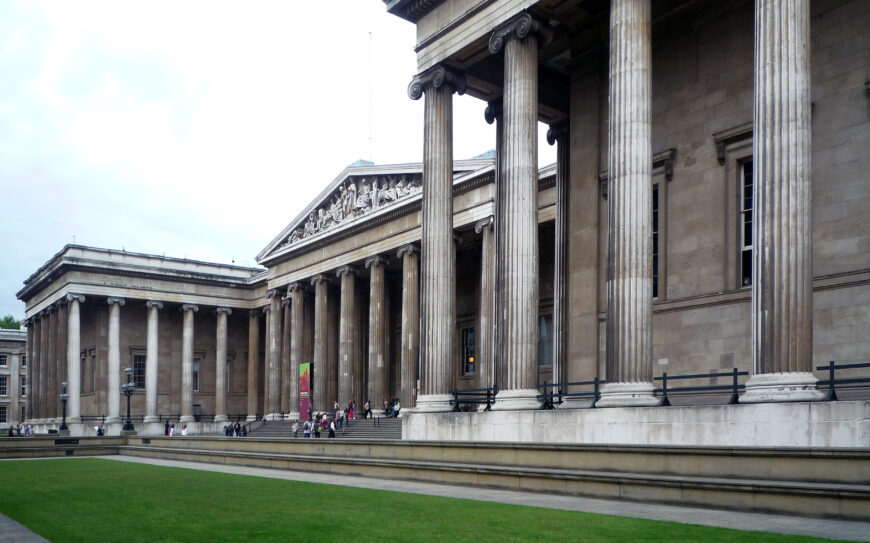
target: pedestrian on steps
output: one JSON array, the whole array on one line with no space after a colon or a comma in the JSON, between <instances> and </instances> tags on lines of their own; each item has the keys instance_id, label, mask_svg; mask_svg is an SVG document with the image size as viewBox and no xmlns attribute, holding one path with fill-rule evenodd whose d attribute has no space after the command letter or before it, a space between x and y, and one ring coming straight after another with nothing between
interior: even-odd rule
<instances>
[{"instance_id":1,"label":"pedestrian on steps","mask_svg":"<svg viewBox=\"0 0 870 543\"><path fill-rule=\"evenodd\" d=\"M329 422L329 430L328 437L331 438L335 438L335 423L334 419Z\"/></svg>"}]
</instances>

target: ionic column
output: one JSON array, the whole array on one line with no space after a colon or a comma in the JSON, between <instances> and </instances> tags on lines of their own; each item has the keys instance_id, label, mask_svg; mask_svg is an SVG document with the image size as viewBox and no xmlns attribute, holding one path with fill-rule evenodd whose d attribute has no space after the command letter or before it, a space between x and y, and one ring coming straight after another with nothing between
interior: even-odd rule
<instances>
[{"instance_id":1,"label":"ionic column","mask_svg":"<svg viewBox=\"0 0 870 543\"><path fill-rule=\"evenodd\" d=\"M35 423L38 423L40 406L39 402L40 361L42 343L41 339L42 333L42 324L41 313L37 313L33 318L33 324L34 328L33 333L32 352L32 359L28 363L31 368L32 374L28 384L29 388L28 392L29 400L31 404L31 410L27 417Z\"/></svg>"},{"instance_id":2,"label":"ionic column","mask_svg":"<svg viewBox=\"0 0 870 543\"><path fill-rule=\"evenodd\" d=\"M537 400L538 310L538 278L537 167L538 41L546 45L552 37L552 29L523 13L492 33L489 45L490 52L495 55L504 48L503 155L499 160L502 169L499 188L504 190L499 200L504 212L504 316L505 336L503 378L495 409L519 409L540 407Z\"/></svg>"},{"instance_id":3,"label":"ionic column","mask_svg":"<svg viewBox=\"0 0 870 543\"><path fill-rule=\"evenodd\" d=\"M179 421L181 423L193 422L195 420L193 414L193 372L194 338L194 315L199 309L197 305L189 304L183 304L181 309L183 313L182 358L181 414Z\"/></svg>"},{"instance_id":4,"label":"ionic column","mask_svg":"<svg viewBox=\"0 0 870 543\"><path fill-rule=\"evenodd\" d=\"M33 419L33 377L34 355L34 330L36 326L36 319L33 317L25 320L27 332L26 341L26 359L27 361L26 376L25 419L22 423Z\"/></svg>"},{"instance_id":5,"label":"ionic column","mask_svg":"<svg viewBox=\"0 0 870 543\"><path fill-rule=\"evenodd\" d=\"M219 307L215 309L216 319L216 358L215 401L215 411L214 422L225 422L228 420L226 412L226 380L227 358L227 323L228 317L233 311L227 307Z\"/></svg>"},{"instance_id":6,"label":"ionic column","mask_svg":"<svg viewBox=\"0 0 870 543\"><path fill-rule=\"evenodd\" d=\"M491 349L492 361L489 366L492 372L489 386L499 386L502 381L505 337L504 314L504 265L505 261L504 238L504 227L505 223L503 198L505 192L502 187L502 162L504 155L503 113L502 100L498 99L488 102L485 112L485 119L488 124L495 124L496 132L495 197L494 232L494 287L493 316L492 323L493 333Z\"/></svg>"},{"instance_id":7,"label":"ionic column","mask_svg":"<svg viewBox=\"0 0 870 543\"><path fill-rule=\"evenodd\" d=\"M67 299L68 304L67 331L67 357L69 397L68 404L68 422L73 423L81 423L81 360L80 356L81 346L80 306L85 300L84 295L68 294Z\"/></svg>"},{"instance_id":8,"label":"ionic column","mask_svg":"<svg viewBox=\"0 0 870 543\"><path fill-rule=\"evenodd\" d=\"M606 325L606 383L597 406L650 406L659 403L653 394L652 341L651 199L652 195L651 161L650 89L651 83L650 0L613 0L611 8L608 193L607 310Z\"/></svg>"},{"instance_id":9,"label":"ionic column","mask_svg":"<svg viewBox=\"0 0 870 543\"><path fill-rule=\"evenodd\" d=\"M57 344L57 351L56 355L57 359L56 394L56 418L62 421L63 411L62 403L59 397L63 390L62 383L69 381L68 374L68 310L66 297L57 302L58 310L57 336L56 340ZM67 388L67 394L69 394L69 388Z\"/></svg>"},{"instance_id":10,"label":"ionic column","mask_svg":"<svg viewBox=\"0 0 870 543\"><path fill-rule=\"evenodd\" d=\"M481 266L478 336L479 346L477 357L478 385L483 388L494 386L494 333L495 329L494 320L495 263L493 225L493 217L489 217L475 223L475 232L482 235Z\"/></svg>"},{"instance_id":11,"label":"ionic column","mask_svg":"<svg viewBox=\"0 0 870 543\"><path fill-rule=\"evenodd\" d=\"M47 369L45 394L46 400L46 417L51 423L57 418L57 404L58 400L57 387L57 346L58 310L57 306L53 305L49 307L48 353L46 369Z\"/></svg>"},{"instance_id":12,"label":"ionic column","mask_svg":"<svg viewBox=\"0 0 870 543\"><path fill-rule=\"evenodd\" d=\"M466 88L464 75L453 72L440 65L426 71L414 78L408 90L411 99L419 99L425 92L422 217L422 271L423 293L422 312L421 393L416 402L417 409L424 411L446 411L451 409L449 392L453 367L455 316L455 299L452 288L455 271L455 257L453 245L453 156L452 93L462 94Z\"/></svg>"},{"instance_id":13,"label":"ionic column","mask_svg":"<svg viewBox=\"0 0 870 543\"><path fill-rule=\"evenodd\" d=\"M291 344L291 323L292 313L291 302L288 298L284 298L280 301L283 313L282 319L281 358L281 412L287 414L291 421L298 418L298 407L298 402L295 398L291 398L292 393L291 388L292 379L291 374L290 354Z\"/></svg>"},{"instance_id":14,"label":"ionic column","mask_svg":"<svg viewBox=\"0 0 870 543\"><path fill-rule=\"evenodd\" d=\"M401 340L401 379L400 402L404 409L415 407L418 374L417 370L420 344L420 290L418 249L413 245L406 245L398 250L397 255L402 261L402 291L401 324L402 335ZM383 404L373 404L375 408L381 408ZM377 401L372 398L372 402Z\"/></svg>"},{"instance_id":15,"label":"ionic column","mask_svg":"<svg viewBox=\"0 0 870 543\"><path fill-rule=\"evenodd\" d=\"M107 412L106 423L115 423L120 422L121 371L120 364L120 307L126 304L124 298L109 297L107 301L109 308L108 339L107 405Z\"/></svg>"},{"instance_id":16,"label":"ionic column","mask_svg":"<svg viewBox=\"0 0 870 543\"><path fill-rule=\"evenodd\" d=\"M385 260L380 255L366 258L365 265L370 271L369 333L368 380L368 388L366 398L360 398L360 402L370 401L374 409L382 406L383 401L387 399L388 373L386 367L387 353L385 266Z\"/></svg>"},{"instance_id":17,"label":"ionic column","mask_svg":"<svg viewBox=\"0 0 870 543\"><path fill-rule=\"evenodd\" d=\"M570 204L570 183L569 172L570 150L569 140L570 130L568 120L549 127L547 138L549 145L557 144L556 201L554 264L553 361L553 383L562 383L565 369L565 356L567 313L566 309L568 277L568 251Z\"/></svg>"},{"instance_id":18,"label":"ionic column","mask_svg":"<svg viewBox=\"0 0 870 543\"><path fill-rule=\"evenodd\" d=\"M46 309L42 311L42 315L40 327L40 343L38 405L39 421L44 424L48 418L47 403L48 365L50 364L49 351L50 311Z\"/></svg>"},{"instance_id":19,"label":"ionic column","mask_svg":"<svg viewBox=\"0 0 870 543\"><path fill-rule=\"evenodd\" d=\"M277 290L270 290L266 296L270 300L269 313L267 317L268 327L268 354L267 403L264 409L266 414L273 418L280 410L280 363L281 309L281 298Z\"/></svg>"},{"instance_id":20,"label":"ionic column","mask_svg":"<svg viewBox=\"0 0 870 543\"><path fill-rule=\"evenodd\" d=\"M356 272L351 266L343 266L337 270L336 274L340 279L341 284L340 305L339 338L338 396L338 401L341 406L346 406L352 398L354 377L353 372L356 365L356 347L354 343L356 319L355 286Z\"/></svg>"},{"instance_id":21,"label":"ionic column","mask_svg":"<svg viewBox=\"0 0 870 543\"><path fill-rule=\"evenodd\" d=\"M753 155L755 182L754 188L755 236L753 243L752 325L753 375L746 384L746 392L740 402L795 401L811 401L823 399L823 394L816 389L816 379L812 373L812 351L813 321L811 196L810 1L806 0L760 1L756 2L755 29L755 91Z\"/></svg>"},{"instance_id":22,"label":"ionic column","mask_svg":"<svg viewBox=\"0 0 870 543\"><path fill-rule=\"evenodd\" d=\"M159 357L158 328L159 310L163 309L163 304L158 301L148 300L145 305L147 313L146 350L145 385L146 407L144 422L149 423L160 422L157 411L158 401L158 363Z\"/></svg>"},{"instance_id":23,"label":"ionic column","mask_svg":"<svg viewBox=\"0 0 870 543\"><path fill-rule=\"evenodd\" d=\"M259 316L261 312L259 309L249 310L248 358L247 363L247 412L246 421L252 421L256 420L257 409L258 405L258 378L259 373L258 369L259 349Z\"/></svg>"},{"instance_id":24,"label":"ionic column","mask_svg":"<svg viewBox=\"0 0 870 543\"><path fill-rule=\"evenodd\" d=\"M313 411L323 411L333 407L325 404L327 387L326 379L329 373L326 368L328 348L327 344L328 334L328 313L327 284L326 279L321 273L311 278L311 283L315 288L313 368L311 372L312 388L311 406Z\"/></svg>"},{"instance_id":25,"label":"ionic column","mask_svg":"<svg viewBox=\"0 0 870 543\"><path fill-rule=\"evenodd\" d=\"M297 418L303 413L299 413L299 372L300 365L303 361L304 331L305 314L304 303L304 295L301 285L294 283L288 286L288 296L291 306L290 353L290 390L289 401L292 418Z\"/></svg>"}]
</instances>

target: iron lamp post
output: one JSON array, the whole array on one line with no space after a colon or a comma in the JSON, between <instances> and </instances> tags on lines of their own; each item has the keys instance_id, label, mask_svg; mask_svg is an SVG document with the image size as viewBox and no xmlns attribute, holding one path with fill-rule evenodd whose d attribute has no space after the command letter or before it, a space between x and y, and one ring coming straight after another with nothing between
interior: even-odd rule
<instances>
[{"instance_id":1,"label":"iron lamp post","mask_svg":"<svg viewBox=\"0 0 870 543\"><path fill-rule=\"evenodd\" d=\"M122 428L123 431L133 431L134 427L131 421L131 406L130 401L135 385L132 381L132 375L133 371L132 368L128 367L124 371L127 377L127 382L121 386L122 390L126 397L127 401L127 415L126 420Z\"/></svg>"},{"instance_id":2,"label":"iron lamp post","mask_svg":"<svg viewBox=\"0 0 870 543\"><path fill-rule=\"evenodd\" d=\"M68 426L66 423L66 410L67 402L69 398L67 391L68 382L62 382L62 394L60 395L60 399L62 403L62 422L59 429L62 431L68 430Z\"/></svg>"}]
</instances>

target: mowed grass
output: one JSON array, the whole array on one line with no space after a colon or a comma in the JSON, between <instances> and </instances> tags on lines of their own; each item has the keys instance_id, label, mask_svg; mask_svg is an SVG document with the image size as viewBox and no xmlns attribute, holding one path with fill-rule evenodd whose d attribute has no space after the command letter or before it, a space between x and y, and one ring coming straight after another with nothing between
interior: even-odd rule
<instances>
[{"instance_id":1,"label":"mowed grass","mask_svg":"<svg viewBox=\"0 0 870 543\"><path fill-rule=\"evenodd\" d=\"M247 476L90 458L0 461L0 511L53 542L259 541L352 542L461 542L562 541L592 542L677 541L732 542L821 541L813 538L796 537L521 506Z\"/></svg>"}]
</instances>

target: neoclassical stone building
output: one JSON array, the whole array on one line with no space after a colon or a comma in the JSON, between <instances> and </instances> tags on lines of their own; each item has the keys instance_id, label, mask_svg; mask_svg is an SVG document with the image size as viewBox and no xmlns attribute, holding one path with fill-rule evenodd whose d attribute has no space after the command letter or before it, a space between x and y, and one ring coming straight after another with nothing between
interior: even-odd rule
<instances>
[{"instance_id":1,"label":"neoclassical stone building","mask_svg":"<svg viewBox=\"0 0 870 543\"><path fill-rule=\"evenodd\" d=\"M135 411L150 421L162 414L221 421L224 416L296 416L308 400L317 408L399 397L404 407L416 407L406 424L406 437L468 439L474 435L442 428L471 429L490 439L545 439L518 430L532 422L500 413L528 413L537 408L538 383L607 379L598 407L566 414L576 426L563 440L608 439L579 429L623 425L627 441L680 443L681 435L650 437L631 423L650 419L655 375L750 370L743 402L761 404L771 425L852 417L845 427L869 439L867 403L852 404L858 416L781 407L820 399L815 368L819 363L866 361L870 352L870 168L866 151L870 146L870 6L859 0L804 0L701 2L686 0L384 0L388 11L416 25L418 70L407 90L411 98L424 100L425 140L422 164L349 167L258 254L259 270L68 246L28 280L18 296L27 303L29 372L34 370L34 421L54 421L59 374L80 382L76 415L118 414L120 369L131 364L143 390L134 397ZM455 161L452 154L452 95L463 92L481 99L481 122L496 123L496 160ZM447 415L450 388L499 387L495 413L470 414L457 425ZM725 418L736 427L760 415L747 406L729 411L668 411L704 440L702 419ZM548 123L559 163L542 171L537 167L537 122ZM498 426L500 435L478 431Z\"/></svg>"}]
</instances>

